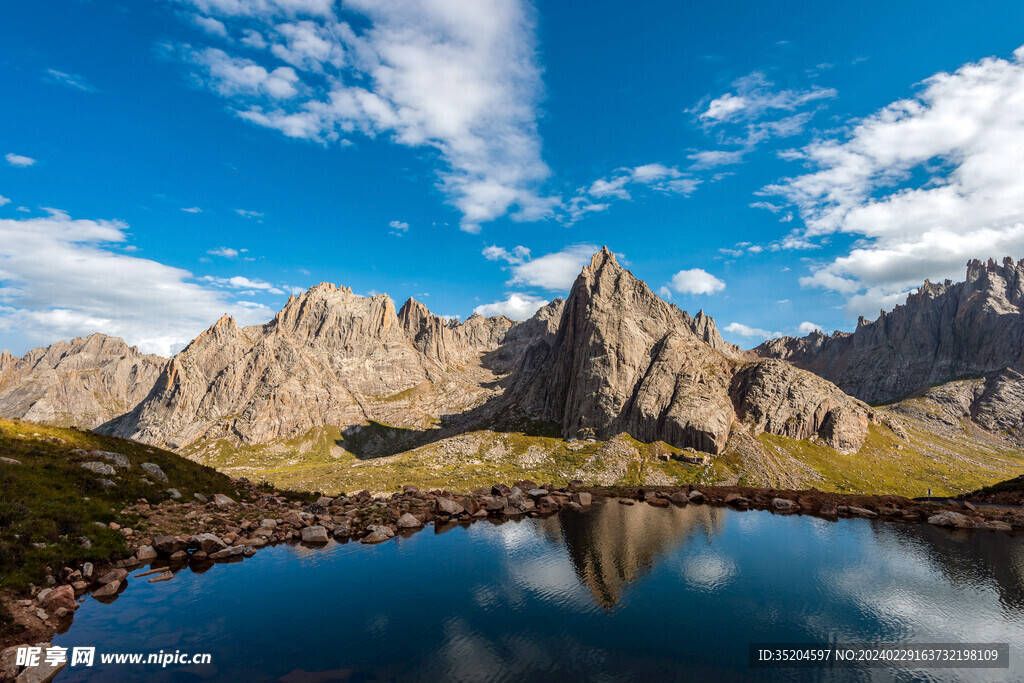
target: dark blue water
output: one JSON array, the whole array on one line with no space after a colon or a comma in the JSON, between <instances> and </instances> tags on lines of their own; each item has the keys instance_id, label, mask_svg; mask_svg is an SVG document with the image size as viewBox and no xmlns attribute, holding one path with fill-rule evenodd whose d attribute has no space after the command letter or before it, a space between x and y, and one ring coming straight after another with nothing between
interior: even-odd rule
<instances>
[{"instance_id":1,"label":"dark blue water","mask_svg":"<svg viewBox=\"0 0 1024 683\"><path fill-rule=\"evenodd\" d=\"M201 575L184 569L171 582L152 584L136 578L112 605L86 600L69 632L54 640L60 646L96 646L98 652L209 652L211 666L101 666L66 668L59 680L274 680L299 681L419 679L424 680L634 680L654 677L702 680L1024 680L1024 539L997 533L954 535L936 528L855 520L837 521L697 506L665 509L612 503L584 512L566 511L556 517L454 527L437 534L433 528L377 546L333 543L319 550L292 545L264 549L242 563L218 565ZM936 670L898 673L886 670L749 670L748 643L761 641L1010 642L1010 670Z\"/></svg>"}]
</instances>

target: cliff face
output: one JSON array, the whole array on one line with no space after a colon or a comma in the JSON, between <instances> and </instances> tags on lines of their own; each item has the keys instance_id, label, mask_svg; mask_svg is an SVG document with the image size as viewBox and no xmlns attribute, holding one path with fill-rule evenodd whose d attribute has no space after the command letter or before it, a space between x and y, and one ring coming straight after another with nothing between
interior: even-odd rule
<instances>
[{"instance_id":1,"label":"cliff face","mask_svg":"<svg viewBox=\"0 0 1024 683\"><path fill-rule=\"evenodd\" d=\"M723 343L713 320L700 313L695 319L660 299L641 281L619 265L612 253L604 249L585 267L572 288L553 339L527 354L509 399L530 414L560 424L564 438L608 438L623 431L646 443L658 440L711 453L723 452L735 421L746 420L756 433L763 431L803 438L818 436L844 450L857 450L866 434L869 410L828 383L797 368L764 362L750 366L742 363L731 345ZM763 417L775 411L785 416L780 420ZM793 433L788 417L797 421L801 428Z\"/></svg>"},{"instance_id":2,"label":"cliff face","mask_svg":"<svg viewBox=\"0 0 1024 683\"><path fill-rule=\"evenodd\" d=\"M296 437L315 427L326 425L347 426L380 419L396 426L414 427L425 414L471 407L486 390L446 382L449 365L467 361L499 337L512 323L506 319L484 319L477 316L460 325L446 322L415 301L407 302L400 317L386 294L364 297L326 283L314 287L300 297L292 297L278 315L266 325L240 328L226 316L174 357L160 377L149 399L135 410L103 427L106 432L181 449L199 439L231 438L249 444Z\"/></svg>"},{"instance_id":3,"label":"cliff face","mask_svg":"<svg viewBox=\"0 0 1024 683\"><path fill-rule=\"evenodd\" d=\"M58 342L48 347L32 349L21 360L4 351L0 356L0 416L63 426L95 427L130 410L146 397L167 361L159 356L140 354L136 347L129 347L123 340L94 333L88 337Z\"/></svg>"},{"instance_id":4,"label":"cliff face","mask_svg":"<svg viewBox=\"0 0 1024 683\"><path fill-rule=\"evenodd\" d=\"M854 334L838 332L830 336L816 332L802 339L784 338L768 341L753 351L761 357L783 359L832 381L848 393L868 402L887 402L956 378L981 376L1011 368L1024 371L1024 260L1016 262L1007 257L1002 263L973 261L968 264L965 282L934 284L927 281L919 291L908 296L906 303L870 322L861 319Z\"/></svg>"},{"instance_id":5,"label":"cliff face","mask_svg":"<svg viewBox=\"0 0 1024 683\"><path fill-rule=\"evenodd\" d=\"M488 318L476 313L463 323L447 320L433 314L421 303L411 298L402 306L398 314L399 322L407 338L411 340L415 348L442 367L463 365L481 352L496 349L501 343L514 322L503 316Z\"/></svg>"}]
</instances>

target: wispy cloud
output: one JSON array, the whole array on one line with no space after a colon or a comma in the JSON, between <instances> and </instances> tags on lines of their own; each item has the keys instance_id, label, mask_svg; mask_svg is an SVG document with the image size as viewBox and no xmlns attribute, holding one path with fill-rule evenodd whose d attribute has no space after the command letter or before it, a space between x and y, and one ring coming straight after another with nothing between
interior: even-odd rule
<instances>
[{"instance_id":1,"label":"wispy cloud","mask_svg":"<svg viewBox=\"0 0 1024 683\"><path fill-rule=\"evenodd\" d=\"M246 218L260 218L264 216L264 214L260 212L249 210L239 209L235 209L235 212L239 215Z\"/></svg>"},{"instance_id":2,"label":"wispy cloud","mask_svg":"<svg viewBox=\"0 0 1024 683\"><path fill-rule=\"evenodd\" d=\"M88 82L83 76L64 72L55 69L49 68L44 71L43 81L63 86L86 93L94 93L98 91L95 87Z\"/></svg>"},{"instance_id":3,"label":"wispy cloud","mask_svg":"<svg viewBox=\"0 0 1024 683\"><path fill-rule=\"evenodd\" d=\"M408 231L410 226L407 222L396 220L389 221L389 234L396 236L403 236Z\"/></svg>"},{"instance_id":4,"label":"wispy cloud","mask_svg":"<svg viewBox=\"0 0 1024 683\"><path fill-rule=\"evenodd\" d=\"M180 209L184 212L194 214L202 213L202 209L198 207L189 207Z\"/></svg>"},{"instance_id":5,"label":"wispy cloud","mask_svg":"<svg viewBox=\"0 0 1024 683\"><path fill-rule=\"evenodd\" d=\"M202 84L229 100L240 118L290 136L324 143L343 143L350 135L385 136L398 145L435 148L443 165L437 172L438 184L462 216L461 228L474 233L482 224L507 214L525 221L552 215L561 200L541 195L540 186L550 173L541 156L541 141L536 124L542 87L536 52L535 10L527 0L479 0L473 3L353 0L345 4L346 18L341 17L330 0L181 0L189 3L204 17L220 21L229 35L240 35L246 48L260 50L259 61L210 47L179 46L179 52L192 67Z\"/></svg>"}]
</instances>

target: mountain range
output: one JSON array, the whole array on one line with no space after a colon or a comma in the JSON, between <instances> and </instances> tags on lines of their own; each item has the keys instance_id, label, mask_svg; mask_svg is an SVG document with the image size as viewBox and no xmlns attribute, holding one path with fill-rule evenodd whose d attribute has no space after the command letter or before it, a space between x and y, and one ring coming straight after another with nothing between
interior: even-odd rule
<instances>
[{"instance_id":1,"label":"mountain range","mask_svg":"<svg viewBox=\"0 0 1024 683\"><path fill-rule=\"evenodd\" d=\"M901 306L871 322L860 320L856 332L774 339L749 352L722 340L713 319L700 311L695 317L658 297L605 247L583 268L565 301L551 301L526 322L475 315L461 323L437 316L413 298L398 309L387 295L362 296L324 282L295 297L267 324L241 327L225 315L171 359L141 354L121 340L97 334L31 351L22 358L0 353L0 415L65 426L74 425L184 452L200 459L213 448L272 448L280 457L301 455L300 441L320 429L338 430L329 452L354 452L362 458L390 455L474 433L555 435L565 443L607 443L626 436L641 444L662 444L673 457L694 450L700 458L739 457L745 476L790 477L764 464L771 436L783 439L792 452L802 443L852 457L875 433L905 442L921 429L917 449L947 450L932 439L962 439L995 453L1015 453L1024 440L1024 262L970 262L965 283L926 284Z\"/></svg>"}]
</instances>

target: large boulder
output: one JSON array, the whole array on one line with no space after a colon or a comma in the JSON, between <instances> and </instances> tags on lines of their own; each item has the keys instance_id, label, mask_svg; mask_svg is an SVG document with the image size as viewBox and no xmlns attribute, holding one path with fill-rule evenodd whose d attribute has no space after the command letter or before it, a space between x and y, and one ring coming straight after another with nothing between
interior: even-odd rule
<instances>
[{"instance_id":1,"label":"large boulder","mask_svg":"<svg viewBox=\"0 0 1024 683\"><path fill-rule=\"evenodd\" d=\"M155 537L153 543L153 547L161 556L169 556L179 551L186 550L189 544L176 536L164 535Z\"/></svg>"},{"instance_id":2,"label":"large boulder","mask_svg":"<svg viewBox=\"0 0 1024 683\"><path fill-rule=\"evenodd\" d=\"M315 525L304 528L301 533L301 538L304 543L326 543L330 540L326 528L321 525Z\"/></svg>"},{"instance_id":3,"label":"large boulder","mask_svg":"<svg viewBox=\"0 0 1024 683\"><path fill-rule=\"evenodd\" d=\"M967 529L975 526L974 520L960 513L953 511L945 511L938 514L931 516L927 520L929 524L942 527Z\"/></svg>"},{"instance_id":4,"label":"large boulder","mask_svg":"<svg viewBox=\"0 0 1024 683\"><path fill-rule=\"evenodd\" d=\"M157 464L147 462L140 465L143 471L152 479L159 482L164 483L168 482L169 480L167 476Z\"/></svg>"},{"instance_id":5,"label":"large boulder","mask_svg":"<svg viewBox=\"0 0 1024 683\"><path fill-rule=\"evenodd\" d=\"M190 542L190 545L203 551L210 555L216 552L224 549L228 547L226 543L220 538L214 534L208 532L193 536Z\"/></svg>"},{"instance_id":6,"label":"large boulder","mask_svg":"<svg viewBox=\"0 0 1024 683\"><path fill-rule=\"evenodd\" d=\"M112 476L116 474L114 467L104 462L96 461L81 463L80 467L98 475L107 476Z\"/></svg>"},{"instance_id":7,"label":"large boulder","mask_svg":"<svg viewBox=\"0 0 1024 683\"><path fill-rule=\"evenodd\" d=\"M394 537L395 533L391 527L386 525L370 525L366 528L370 533L359 540L367 544L373 544L386 541Z\"/></svg>"}]
</instances>

